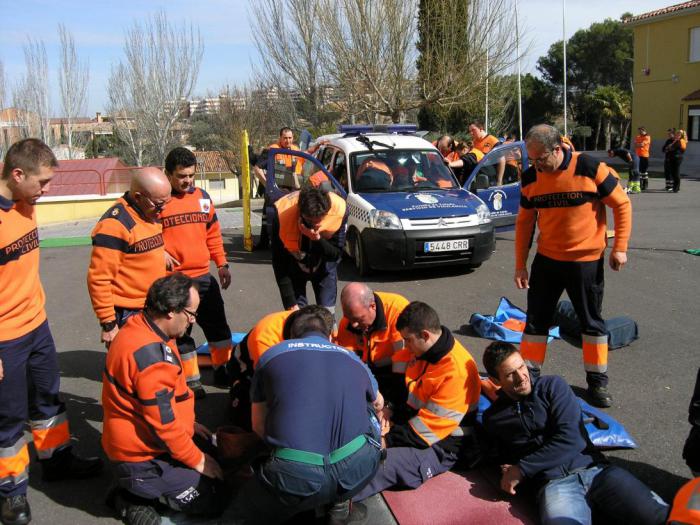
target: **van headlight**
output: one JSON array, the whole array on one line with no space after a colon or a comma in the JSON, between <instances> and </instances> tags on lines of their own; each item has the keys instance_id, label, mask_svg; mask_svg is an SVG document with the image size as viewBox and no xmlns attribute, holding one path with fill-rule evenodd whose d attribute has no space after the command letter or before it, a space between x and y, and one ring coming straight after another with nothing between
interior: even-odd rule
<instances>
[{"instance_id":1,"label":"van headlight","mask_svg":"<svg viewBox=\"0 0 700 525\"><path fill-rule=\"evenodd\" d=\"M488 207L484 204L480 204L477 208L477 215L479 224L486 224L491 222L490 213Z\"/></svg>"},{"instance_id":2,"label":"van headlight","mask_svg":"<svg viewBox=\"0 0 700 525\"><path fill-rule=\"evenodd\" d=\"M403 229L400 221L396 214L386 211L373 209L370 212L369 216L370 220L370 225L372 228L383 229Z\"/></svg>"}]
</instances>

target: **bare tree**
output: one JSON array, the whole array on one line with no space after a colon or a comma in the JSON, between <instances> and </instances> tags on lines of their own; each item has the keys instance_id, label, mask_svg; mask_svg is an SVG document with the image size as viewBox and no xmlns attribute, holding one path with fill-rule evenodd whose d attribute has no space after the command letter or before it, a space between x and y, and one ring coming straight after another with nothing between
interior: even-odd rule
<instances>
[{"instance_id":1,"label":"bare tree","mask_svg":"<svg viewBox=\"0 0 700 525\"><path fill-rule=\"evenodd\" d=\"M182 106L190 97L196 82L204 50L199 30L192 25L172 26L163 11L147 19L143 24L136 22L126 33L124 48L125 58L119 65L113 68L109 84L110 110L113 114L121 116L121 124L117 123L115 128L120 137L130 145L134 162L141 166L144 161L161 163L174 140L173 135L177 122L181 118Z\"/></svg>"},{"instance_id":2,"label":"bare tree","mask_svg":"<svg viewBox=\"0 0 700 525\"><path fill-rule=\"evenodd\" d=\"M303 114L309 117L315 127L321 123L321 114L322 102L321 91L325 78L321 65L323 38L322 29L318 23L316 14L318 7L316 0L291 0L284 2L277 0L261 0L254 4L255 10L249 10L249 17L252 21L254 41L263 63L258 70L258 81L268 87L276 87L280 90L293 91L299 95L302 105Z\"/></svg>"},{"instance_id":3,"label":"bare tree","mask_svg":"<svg viewBox=\"0 0 700 525\"><path fill-rule=\"evenodd\" d=\"M27 127L31 136L37 136L47 144L53 143L50 131L50 106L48 60L45 46L43 40L36 40L29 37L27 43L23 47L26 70L24 78L17 84L13 98L16 108L25 111Z\"/></svg>"},{"instance_id":4,"label":"bare tree","mask_svg":"<svg viewBox=\"0 0 700 525\"><path fill-rule=\"evenodd\" d=\"M397 123L406 111L416 107L415 84L415 49L414 45L416 0L323 0L317 11L325 36L324 55L326 62L324 66L331 76L333 83L339 88L345 102L344 112L349 115L360 115L371 122L376 122L382 115Z\"/></svg>"},{"instance_id":5,"label":"bare tree","mask_svg":"<svg viewBox=\"0 0 700 525\"><path fill-rule=\"evenodd\" d=\"M3 109L5 107L6 89L6 82L4 70L4 65L1 59L0 62L0 109Z\"/></svg>"},{"instance_id":6,"label":"bare tree","mask_svg":"<svg viewBox=\"0 0 700 525\"><path fill-rule=\"evenodd\" d=\"M62 107L68 143L68 158L73 159L73 149L74 121L85 109L87 101L87 87L89 76L89 68L87 62L78 60L73 36L63 24L59 24L58 29L61 44L60 65L58 72Z\"/></svg>"}]
</instances>

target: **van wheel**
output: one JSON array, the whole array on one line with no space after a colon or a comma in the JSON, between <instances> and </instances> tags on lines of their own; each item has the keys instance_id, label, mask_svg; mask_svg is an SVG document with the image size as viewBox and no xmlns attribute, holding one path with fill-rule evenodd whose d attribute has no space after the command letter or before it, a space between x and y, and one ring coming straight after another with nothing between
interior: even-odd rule
<instances>
[{"instance_id":1,"label":"van wheel","mask_svg":"<svg viewBox=\"0 0 700 525\"><path fill-rule=\"evenodd\" d=\"M371 269L369 265L363 244L359 232L354 236L353 243L353 255L355 267L359 275L363 277L369 275Z\"/></svg>"}]
</instances>

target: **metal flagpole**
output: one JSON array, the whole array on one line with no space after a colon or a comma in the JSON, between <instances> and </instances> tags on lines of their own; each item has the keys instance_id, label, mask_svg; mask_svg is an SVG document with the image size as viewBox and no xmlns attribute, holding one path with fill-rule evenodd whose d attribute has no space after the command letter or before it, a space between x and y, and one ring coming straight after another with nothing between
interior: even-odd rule
<instances>
[{"instance_id":1,"label":"metal flagpole","mask_svg":"<svg viewBox=\"0 0 700 525\"><path fill-rule=\"evenodd\" d=\"M521 66L520 62L519 39L518 10L518 1L514 0L515 18L516 40L516 49L517 71L518 102L519 130L519 138L521 141L523 136L522 111L521 84Z\"/></svg>"},{"instance_id":2,"label":"metal flagpole","mask_svg":"<svg viewBox=\"0 0 700 525\"><path fill-rule=\"evenodd\" d=\"M562 18L563 40L563 99L564 121L564 135L568 137L567 114L567 73L566 50L566 40L565 17L565 6L566 0L562 0Z\"/></svg>"},{"instance_id":3,"label":"metal flagpole","mask_svg":"<svg viewBox=\"0 0 700 525\"><path fill-rule=\"evenodd\" d=\"M488 38L489 31L487 31L486 50L486 81L485 88L486 92L485 103L485 116L484 123L485 129L488 133L489 127L489 61L489 51L490 53ZM486 0L486 11L487 15L486 26L489 27L490 25L490 0Z\"/></svg>"}]
</instances>

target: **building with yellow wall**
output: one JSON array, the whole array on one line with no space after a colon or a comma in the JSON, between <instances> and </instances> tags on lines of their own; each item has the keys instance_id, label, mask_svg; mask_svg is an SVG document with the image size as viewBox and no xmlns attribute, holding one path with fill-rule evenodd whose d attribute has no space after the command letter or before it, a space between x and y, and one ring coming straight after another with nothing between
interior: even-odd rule
<instances>
[{"instance_id":1,"label":"building with yellow wall","mask_svg":"<svg viewBox=\"0 0 700 525\"><path fill-rule=\"evenodd\" d=\"M627 25L631 26L634 32L634 58L632 127L634 135L639 126L645 126L653 140L651 157L662 157L661 147L667 137L667 129L672 127L686 130L689 140L682 171L688 173L695 170L690 168L700 166L700 0L693 0L635 16L626 20Z\"/></svg>"}]
</instances>

